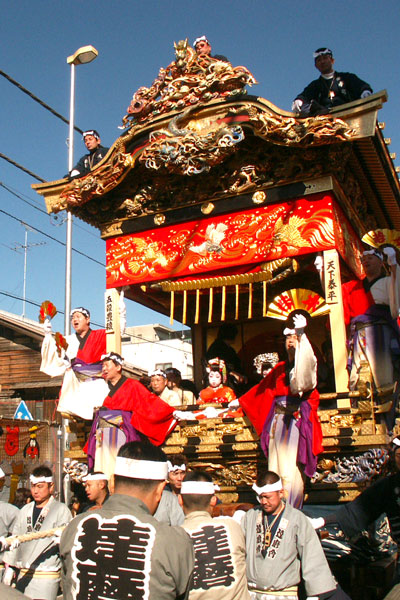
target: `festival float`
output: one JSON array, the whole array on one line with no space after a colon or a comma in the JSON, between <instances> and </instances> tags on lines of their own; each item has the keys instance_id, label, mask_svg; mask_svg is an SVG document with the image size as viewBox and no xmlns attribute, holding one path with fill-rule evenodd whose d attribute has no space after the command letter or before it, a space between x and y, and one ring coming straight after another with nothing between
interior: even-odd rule
<instances>
[{"instance_id":1,"label":"festival float","mask_svg":"<svg viewBox=\"0 0 400 600\"><path fill-rule=\"evenodd\" d=\"M120 350L113 307L122 288L127 297L192 328L196 387L201 388L204 355L222 323L236 323L240 334L234 345L248 374L252 372L254 358L263 353L284 354L282 331L287 317L296 309L308 316L308 336L320 361L325 347L331 348L331 384L321 388L319 415L322 426L324 452L319 458L317 473L306 488L306 503L333 503L352 500L385 465L388 434L383 415L391 409L393 386L376 388L366 362L356 390L348 392L346 335L340 284L363 275L360 260L363 239L373 247L388 243L398 249L400 242L400 190L398 176L376 115L388 97L384 91L334 109L328 116L302 118L282 110L263 98L247 94L245 88L258 83L246 68L197 54L184 40L175 45L176 60L161 70L151 86L137 89L122 122L123 134L116 140L103 160L85 177L33 185L34 189L44 197L49 214L68 209L74 216L97 228L106 243L107 296L106 325L108 350ZM221 488L220 497L225 503L252 500L250 488L259 463L264 461L256 433L246 417L227 411L217 416L179 422L163 446L167 454L185 453L190 463L208 469ZM323 284L314 265L316 256L323 256L326 271Z\"/></svg>"}]
</instances>

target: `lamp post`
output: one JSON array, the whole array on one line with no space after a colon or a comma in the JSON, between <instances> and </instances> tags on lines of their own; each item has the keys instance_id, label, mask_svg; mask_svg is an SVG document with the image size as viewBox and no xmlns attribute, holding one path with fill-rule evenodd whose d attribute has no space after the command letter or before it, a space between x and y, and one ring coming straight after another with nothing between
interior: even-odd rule
<instances>
[{"instance_id":1,"label":"lamp post","mask_svg":"<svg viewBox=\"0 0 400 600\"><path fill-rule=\"evenodd\" d=\"M75 66L92 62L98 56L98 52L93 46L90 45L79 48L73 55L67 57L67 63L71 65L70 109L69 128L69 141L68 164L69 173L73 168L74 132L74 111L75 89ZM66 254L65 289L65 318L64 325L65 335L70 334L71 287L72 248L72 216L71 212L67 210Z\"/></svg>"}]
</instances>

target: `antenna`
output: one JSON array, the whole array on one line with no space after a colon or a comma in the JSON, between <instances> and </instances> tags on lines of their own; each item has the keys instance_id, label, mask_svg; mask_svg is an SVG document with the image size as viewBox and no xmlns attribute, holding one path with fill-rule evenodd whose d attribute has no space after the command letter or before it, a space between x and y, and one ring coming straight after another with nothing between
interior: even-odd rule
<instances>
[{"instance_id":1,"label":"antenna","mask_svg":"<svg viewBox=\"0 0 400 600\"><path fill-rule=\"evenodd\" d=\"M26 291L27 269L27 251L32 247L46 245L46 242L32 243L28 243L28 231L36 231L25 223L21 223L25 228L25 239L24 244L16 243L14 247L10 247L10 249L18 253L22 250L24 250L24 268L23 291L23 308L22 317L25 318L26 304Z\"/></svg>"}]
</instances>

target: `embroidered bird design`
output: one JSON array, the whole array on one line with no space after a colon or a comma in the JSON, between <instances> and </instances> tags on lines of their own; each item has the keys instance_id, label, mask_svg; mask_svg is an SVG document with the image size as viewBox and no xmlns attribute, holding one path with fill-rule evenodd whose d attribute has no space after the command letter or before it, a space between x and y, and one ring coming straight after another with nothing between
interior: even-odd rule
<instances>
[{"instance_id":1,"label":"embroidered bird design","mask_svg":"<svg viewBox=\"0 0 400 600\"><path fill-rule=\"evenodd\" d=\"M228 228L227 224L221 223L217 225L213 224L208 225L205 234L205 240L200 244L196 246L194 245L189 248L190 251L200 254L204 256L208 253L221 253L223 249L221 245L222 240L226 237L225 233Z\"/></svg>"}]
</instances>

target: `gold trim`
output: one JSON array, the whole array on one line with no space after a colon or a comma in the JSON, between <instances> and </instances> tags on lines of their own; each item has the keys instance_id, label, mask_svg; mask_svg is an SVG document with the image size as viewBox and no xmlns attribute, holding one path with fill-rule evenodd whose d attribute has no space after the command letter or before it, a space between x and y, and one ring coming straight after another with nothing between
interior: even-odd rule
<instances>
[{"instance_id":1,"label":"gold trim","mask_svg":"<svg viewBox=\"0 0 400 600\"><path fill-rule=\"evenodd\" d=\"M235 320L238 320L239 314L239 286L237 283L235 286Z\"/></svg>"},{"instance_id":2,"label":"gold trim","mask_svg":"<svg viewBox=\"0 0 400 600\"><path fill-rule=\"evenodd\" d=\"M183 306L182 323L185 324L186 324L187 306L187 290L184 290L183 293Z\"/></svg>"},{"instance_id":3,"label":"gold trim","mask_svg":"<svg viewBox=\"0 0 400 600\"><path fill-rule=\"evenodd\" d=\"M199 323L199 319L200 301L200 291L198 288L196 291L196 301L195 314L194 323L197 324Z\"/></svg>"},{"instance_id":4,"label":"gold trim","mask_svg":"<svg viewBox=\"0 0 400 600\"><path fill-rule=\"evenodd\" d=\"M212 286L209 290L209 304L208 319L208 323L212 322L213 304L213 290Z\"/></svg>"},{"instance_id":5,"label":"gold trim","mask_svg":"<svg viewBox=\"0 0 400 600\"><path fill-rule=\"evenodd\" d=\"M248 311L248 319L251 319L252 317L253 299L253 284L251 283L249 283L249 292Z\"/></svg>"},{"instance_id":6,"label":"gold trim","mask_svg":"<svg viewBox=\"0 0 400 600\"><path fill-rule=\"evenodd\" d=\"M223 286L222 289L221 308L221 321L225 321L225 316L226 298L226 286Z\"/></svg>"},{"instance_id":7,"label":"gold trim","mask_svg":"<svg viewBox=\"0 0 400 600\"><path fill-rule=\"evenodd\" d=\"M261 272L246 274L218 277L180 281L163 281L158 284L164 292L175 291L218 288L231 285L246 284L250 284L265 281L269 281L272 277L272 273L269 271L261 271Z\"/></svg>"},{"instance_id":8,"label":"gold trim","mask_svg":"<svg viewBox=\"0 0 400 600\"><path fill-rule=\"evenodd\" d=\"M172 326L174 319L174 292L175 291L171 290L170 305L170 323Z\"/></svg>"}]
</instances>

